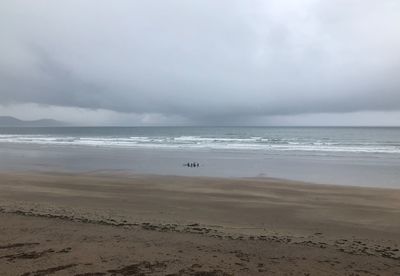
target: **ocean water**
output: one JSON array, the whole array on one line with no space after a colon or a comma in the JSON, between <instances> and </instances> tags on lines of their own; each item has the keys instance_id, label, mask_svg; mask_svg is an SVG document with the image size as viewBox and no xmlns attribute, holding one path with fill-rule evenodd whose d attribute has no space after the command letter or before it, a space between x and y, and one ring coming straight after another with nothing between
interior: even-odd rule
<instances>
[{"instance_id":1,"label":"ocean water","mask_svg":"<svg viewBox=\"0 0 400 276\"><path fill-rule=\"evenodd\" d=\"M9 143L47 145L60 145L126 148L150 148L184 150L210 150L259 151L272 152L278 154L282 152L305 152L309 154L336 154L340 153L367 154L391 154L400 155L400 128L365 128L359 127L355 128L345 127L341 128L305 127L191 127L68 127L66 128L0 128L0 143Z\"/></svg>"},{"instance_id":2,"label":"ocean water","mask_svg":"<svg viewBox=\"0 0 400 276\"><path fill-rule=\"evenodd\" d=\"M63 128L0 128L0 170L46 170L69 171L123 171L140 173L204 176L240 177L276 177L320 183L365 186L390 187L400 188L400 128L346 127L67 127ZM181 166L187 162L198 162L202 165L194 170Z\"/></svg>"}]
</instances>

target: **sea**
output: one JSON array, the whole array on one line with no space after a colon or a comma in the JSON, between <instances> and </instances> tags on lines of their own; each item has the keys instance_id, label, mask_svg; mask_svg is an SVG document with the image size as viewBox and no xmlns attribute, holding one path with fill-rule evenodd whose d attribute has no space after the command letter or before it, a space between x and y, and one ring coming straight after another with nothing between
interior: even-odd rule
<instances>
[{"instance_id":1,"label":"sea","mask_svg":"<svg viewBox=\"0 0 400 276\"><path fill-rule=\"evenodd\" d=\"M149 174L246 178L251 177L271 177L325 184L400 188L400 128L394 127L35 127L2 127L0 131L0 171L56 171L79 172L119 172ZM185 165L192 162L199 163L199 167L189 167Z\"/></svg>"}]
</instances>

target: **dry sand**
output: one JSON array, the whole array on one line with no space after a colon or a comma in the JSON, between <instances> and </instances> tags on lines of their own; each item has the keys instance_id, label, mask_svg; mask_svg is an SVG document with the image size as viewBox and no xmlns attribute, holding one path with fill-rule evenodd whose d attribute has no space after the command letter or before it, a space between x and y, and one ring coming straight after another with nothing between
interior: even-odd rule
<instances>
[{"instance_id":1,"label":"dry sand","mask_svg":"<svg viewBox=\"0 0 400 276\"><path fill-rule=\"evenodd\" d=\"M317 185L272 179L231 179L128 175L113 173L68 174L62 173L0 173L0 275L210 275L400 275L400 190Z\"/></svg>"}]
</instances>

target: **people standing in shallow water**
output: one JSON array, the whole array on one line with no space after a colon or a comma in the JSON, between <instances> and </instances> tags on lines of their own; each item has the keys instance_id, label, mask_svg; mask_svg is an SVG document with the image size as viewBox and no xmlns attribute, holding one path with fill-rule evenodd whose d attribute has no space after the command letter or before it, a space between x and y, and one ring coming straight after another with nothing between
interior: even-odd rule
<instances>
[{"instance_id":1,"label":"people standing in shallow water","mask_svg":"<svg viewBox=\"0 0 400 276\"><path fill-rule=\"evenodd\" d=\"M185 163L184 166L191 167L200 167L200 164L197 162L187 162L189 163Z\"/></svg>"}]
</instances>

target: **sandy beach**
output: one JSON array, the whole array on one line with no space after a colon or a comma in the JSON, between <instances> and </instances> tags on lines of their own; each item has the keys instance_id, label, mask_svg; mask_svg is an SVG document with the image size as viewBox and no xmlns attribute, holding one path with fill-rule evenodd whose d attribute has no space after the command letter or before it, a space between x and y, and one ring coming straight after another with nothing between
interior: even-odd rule
<instances>
[{"instance_id":1,"label":"sandy beach","mask_svg":"<svg viewBox=\"0 0 400 276\"><path fill-rule=\"evenodd\" d=\"M196 177L141 175L107 172L83 173L8 173L2 172L0 178L0 275L249 275L400 275L400 190L320 185L266 178L237 179Z\"/></svg>"}]
</instances>

